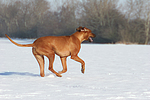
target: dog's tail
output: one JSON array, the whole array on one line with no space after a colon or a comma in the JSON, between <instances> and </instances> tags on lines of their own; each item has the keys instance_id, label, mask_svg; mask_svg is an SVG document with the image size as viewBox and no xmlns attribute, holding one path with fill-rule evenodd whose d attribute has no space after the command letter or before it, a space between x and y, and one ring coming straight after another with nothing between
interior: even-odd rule
<instances>
[{"instance_id":1,"label":"dog's tail","mask_svg":"<svg viewBox=\"0 0 150 100\"><path fill-rule=\"evenodd\" d=\"M6 34L5 34L8 39L14 44L21 47L33 47L35 45L31 44L19 44L15 42Z\"/></svg>"}]
</instances>

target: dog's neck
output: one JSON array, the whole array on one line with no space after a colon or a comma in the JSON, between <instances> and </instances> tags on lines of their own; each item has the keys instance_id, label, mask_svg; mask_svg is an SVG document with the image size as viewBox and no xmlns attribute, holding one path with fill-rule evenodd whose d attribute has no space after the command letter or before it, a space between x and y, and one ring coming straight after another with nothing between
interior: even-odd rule
<instances>
[{"instance_id":1,"label":"dog's neck","mask_svg":"<svg viewBox=\"0 0 150 100\"><path fill-rule=\"evenodd\" d=\"M78 38L81 44L84 40L85 40L81 32L75 32L75 33L70 36L72 36Z\"/></svg>"}]
</instances>

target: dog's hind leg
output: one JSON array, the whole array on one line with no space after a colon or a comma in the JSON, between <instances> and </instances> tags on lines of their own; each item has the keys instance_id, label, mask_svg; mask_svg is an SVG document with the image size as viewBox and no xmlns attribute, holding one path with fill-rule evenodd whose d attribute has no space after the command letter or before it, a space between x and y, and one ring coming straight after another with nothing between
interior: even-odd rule
<instances>
[{"instance_id":1,"label":"dog's hind leg","mask_svg":"<svg viewBox=\"0 0 150 100\"><path fill-rule=\"evenodd\" d=\"M60 57L62 63L63 69L63 70L58 73L60 74L65 73L67 71L67 67L66 60L67 57L63 57L63 58Z\"/></svg>"},{"instance_id":2,"label":"dog's hind leg","mask_svg":"<svg viewBox=\"0 0 150 100\"><path fill-rule=\"evenodd\" d=\"M49 70L53 73L57 75L55 76L62 77L62 75L61 75L54 70L53 68L53 64L55 56L55 54L50 54L52 55L47 56L49 60Z\"/></svg>"},{"instance_id":3,"label":"dog's hind leg","mask_svg":"<svg viewBox=\"0 0 150 100\"><path fill-rule=\"evenodd\" d=\"M45 76L44 71L44 56L37 53L35 49L36 48L32 48L33 55L34 55L39 64L40 68L40 76L43 77Z\"/></svg>"}]
</instances>

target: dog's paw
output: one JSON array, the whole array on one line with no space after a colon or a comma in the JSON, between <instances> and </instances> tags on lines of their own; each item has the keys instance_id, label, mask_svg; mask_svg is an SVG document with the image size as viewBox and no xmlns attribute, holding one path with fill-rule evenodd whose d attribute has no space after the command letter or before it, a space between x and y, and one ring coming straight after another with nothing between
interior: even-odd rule
<instances>
[{"instance_id":1,"label":"dog's paw","mask_svg":"<svg viewBox=\"0 0 150 100\"><path fill-rule=\"evenodd\" d=\"M84 75L85 70L86 69L81 69L81 71Z\"/></svg>"},{"instance_id":2,"label":"dog's paw","mask_svg":"<svg viewBox=\"0 0 150 100\"><path fill-rule=\"evenodd\" d=\"M46 75L42 73L41 72L40 76L43 77Z\"/></svg>"},{"instance_id":3,"label":"dog's paw","mask_svg":"<svg viewBox=\"0 0 150 100\"><path fill-rule=\"evenodd\" d=\"M57 75L56 76L61 77L63 76L59 74L55 74Z\"/></svg>"}]
</instances>

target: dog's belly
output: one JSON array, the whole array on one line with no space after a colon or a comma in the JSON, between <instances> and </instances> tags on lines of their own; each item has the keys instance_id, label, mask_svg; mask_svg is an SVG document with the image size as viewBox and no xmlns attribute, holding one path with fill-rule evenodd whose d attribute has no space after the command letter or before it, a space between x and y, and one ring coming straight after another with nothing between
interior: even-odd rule
<instances>
[{"instance_id":1,"label":"dog's belly","mask_svg":"<svg viewBox=\"0 0 150 100\"><path fill-rule=\"evenodd\" d=\"M70 51L57 51L55 52L58 56L63 57L71 56L69 55L71 54Z\"/></svg>"}]
</instances>

